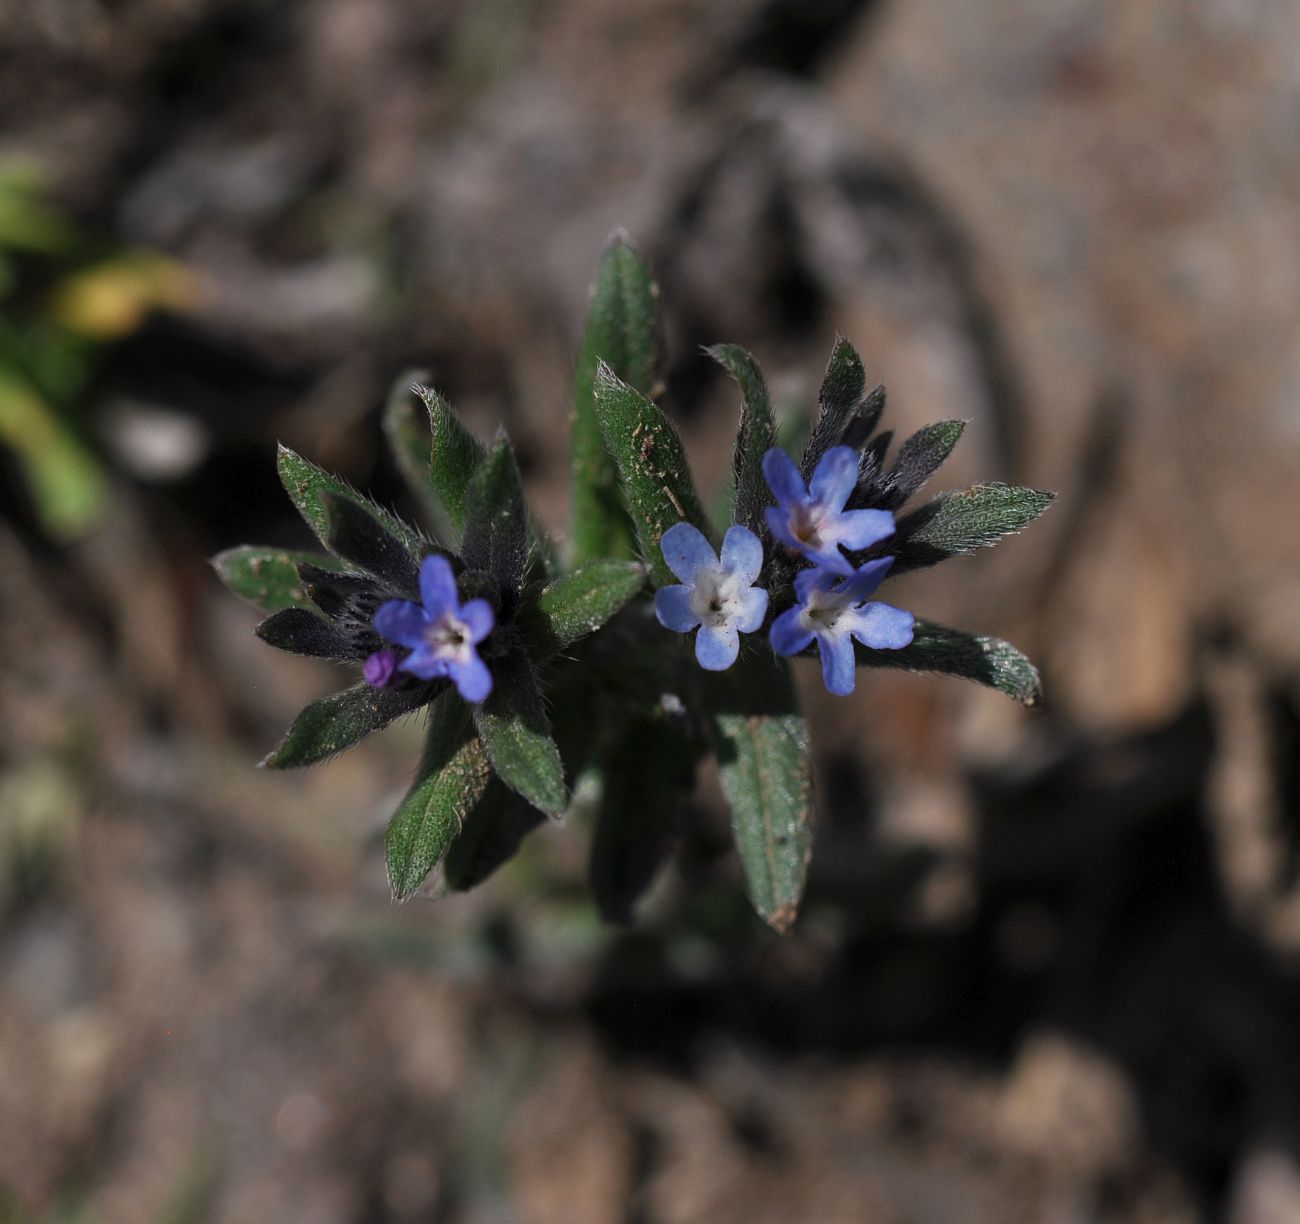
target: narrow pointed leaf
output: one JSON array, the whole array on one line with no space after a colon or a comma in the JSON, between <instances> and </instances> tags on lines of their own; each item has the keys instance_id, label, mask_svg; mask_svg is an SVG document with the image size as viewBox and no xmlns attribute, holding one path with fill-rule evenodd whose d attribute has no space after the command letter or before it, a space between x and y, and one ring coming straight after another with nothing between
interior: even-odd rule
<instances>
[{"instance_id":1,"label":"narrow pointed leaf","mask_svg":"<svg viewBox=\"0 0 1300 1224\"><path fill-rule=\"evenodd\" d=\"M590 562L552 582L539 593L535 602L527 605L520 611L520 622L538 660L549 657L575 641L596 631L629 602L645 586L646 568L638 562L605 560Z\"/></svg>"},{"instance_id":2,"label":"narrow pointed leaf","mask_svg":"<svg viewBox=\"0 0 1300 1224\"><path fill-rule=\"evenodd\" d=\"M308 608L294 607L279 610L256 627L257 636L277 649L305 656L343 661L354 659L358 656L351 640L333 624Z\"/></svg>"},{"instance_id":3,"label":"narrow pointed leaf","mask_svg":"<svg viewBox=\"0 0 1300 1224\"><path fill-rule=\"evenodd\" d=\"M1054 493L990 482L973 486L958 492L942 494L899 520L896 535L885 550L895 554L894 574L935 564L948 558L992 545L1005 536L1019 531L1045 511L1055 498Z\"/></svg>"},{"instance_id":4,"label":"narrow pointed leaf","mask_svg":"<svg viewBox=\"0 0 1300 1224\"><path fill-rule=\"evenodd\" d=\"M386 833L387 869L394 900L405 900L416 891L447 851L468 816L482 796L490 778L490 765L481 741L473 733L467 705L449 691L442 694L431 708L423 755L415 781L390 821Z\"/></svg>"},{"instance_id":5,"label":"narrow pointed leaf","mask_svg":"<svg viewBox=\"0 0 1300 1224\"><path fill-rule=\"evenodd\" d=\"M312 702L296 718L281 742L262 762L263 766L274 768L296 768L323 761L354 745L371 733L427 703L435 689L429 685L420 685L409 688L378 689L361 682L353 686Z\"/></svg>"},{"instance_id":6,"label":"narrow pointed leaf","mask_svg":"<svg viewBox=\"0 0 1300 1224\"><path fill-rule=\"evenodd\" d=\"M901 446L895 462L887 478L885 495L871 504L891 510L900 506L921 489L950 455L964 431L965 422L961 420L948 420L929 425L909 437Z\"/></svg>"},{"instance_id":7,"label":"narrow pointed leaf","mask_svg":"<svg viewBox=\"0 0 1300 1224\"><path fill-rule=\"evenodd\" d=\"M745 349L733 345L717 345L706 351L726 368L739 385L742 393L742 411L733 454L733 476L735 488L733 520L760 534L764 527L764 508L772 503L772 496L762 472L762 460L765 453L776 444L776 424L766 383L757 362Z\"/></svg>"},{"instance_id":8,"label":"narrow pointed leaf","mask_svg":"<svg viewBox=\"0 0 1300 1224\"><path fill-rule=\"evenodd\" d=\"M805 477L809 477L819 461L828 449L841 443L862 401L866 385L866 371L856 349L841 335L836 341L819 393L819 413L800 465Z\"/></svg>"},{"instance_id":9,"label":"narrow pointed leaf","mask_svg":"<svg viewBox=\"0 0 1300 1224\"><path fill-rule=\"evenodd\" d=\"M389 530L385 523L364 505L349 496L327 492L321 495L321 503L328 517L326 544L334 554L383 580L395 589L414 597L418 590L419 562L398 536Z\"/></svg>"},{"instance_id":10,"label":"narrow pointed leaf","mask_svg":"<svg viewBox=\"0 0 1300 1224\"><path fill-rule=\"evenodd\" d=\"M347 498L364 507L412 553L418 555L427 548L427 543L419 533L395 515L372 502L342 480L281 445L277 457L277 466L282 484L299 512L321 542L328 547L330 519L324 500L327 494Z\"/></svg>"},{"instance_id":11,"label":"narrow pointed leaf","mask_svg":"<svg viewBox=\"0 0 1300 1224\"><path fill-rule=\"evenodd\" d=\"M812 842L811 776L807 728L799 711L787 663L771 656L755 655L741 661L728 675L733 697L714 697L712 731L722 785L730 807L733 833L744 872L747 892L757 912L778 932L787 931L795 919L803 892Z\"/></svg>"},{"instance_id":12,"label":"narrow pointed leaf","mask_svg":"<svg viewBox=\"0 0 1300 1224\"><path fill-rule=\"evenodd\" d=\"M439 513L439 526L450 546L458 550L465 525L469 484L487 454L485 446L463 426L443 397L428 387L417 384L411 389L424 403L428 413L431 437L428 478Z\"/></svg>"},{"instance_id":13,"label":"narrow pointed leaf","mask_svg":"<svg viewBox=\"0 0 1300 1224\"><path fill-rule=\"evenodd\" d=\"M480 802L469 812L459 833L452 842L445 856L443 871L447 887L457 891L464 891L484 881L516 853L524 837L545 822L545 817L496 778L492 778Z\"/></svg>"},{"instance_id":14,"label":"narrow pointed leaf","mask_svg":"<svg viewBox=\"0 0 1300 1224\"><path fill-rule=\"evenodd\" d=\"M431 452L430 413L415 403L417 395L423 400L423 386L416 386L429 376L425 370L407 370L394 380L386 400L383 415L383 427L394 462L422 509L441 527L442 508L431 481Z\"/></svg>"},{"instance_id":15,"label":"narrow pointed leaf","mask_svg":"<svg viewBox=\"0 0 1300 1224\"><path fill-rule=\"evenodd\" d=\"M657 312L657 289L648 265L625 234L616 231L602 253L575 376L573 442L573 496L570 531L574 565L599 557L627 557L633 554L635 535L619 491L618 473L605 444L595 402L598 365L602 361L626 384L645 395L654 394L660 368L660 339Z\"/></svg>"},{"instance_id":16,"label":"narrow pointed leaf","mask_svg":"<svg viewBox=\"0 0 1300 1224\"><path fill-rule=\"evenodd\" d=\"M874 650L855 644L858 666L894 668L919 672L931 672L968 679L998 690L1027 706L1037 706L1042 700L1041 679L1036 668L1021 651L1001 639L974 635L928 622L918 620L912 644L900 650Z\"/></svg>"},{"instance_id":17,"label":"narrow pointed leaf","mask_svg":"<svg viewBox=\"0 0 1300 1224\"><path fill-rule=\"evenodd\" d=\"M543 698L532 661L520 650L492 663L493 689L486 701L474 707L474 720L496 773L507 786L548 816L559 819L566 805L563 764L551 733Z\"/></svg>"},{"instance_id":18,"label":"narrow pointed leaf","mask_svg":"<svg viewBox=\"0 0 1300 1224\"><path fill-rule=\"evenodd\" d=\"M304 605L309 599L297 567L301 564L312 564L324 569L338 568L339 562L325 554L251 546L238 546L224 551L213 557L211 563L223 583L235 594L267 612Z\"/></svg>"},{"instance_id":19,"label":"narrow pointed leaf","mask_svg":"<svg viewBox=\"0 0 1300 1224\"><path fill-rule=\"evenodd\" d=\"M621 380L602 364L596 376L596 407L607 444L616 461L624 496L636 528L640 549L656 587L675 581L663 558L659 543L664 532L679 521L688 521L707 534L709 526L696 493L678 432L658 406Z\"/></svg>"},{"instance_id":20,"label":"narrow pointed leaf","mask_svg":"<svg viewBox=\"0 0 1300 1224\"><path fill-rule=\"evenodd\" d=\"M473 477L468 490L466 523L461 552L466 568L490 573L506 589L517 590L523 582L528 560L528 534L527 515L520 478L513 451L507 439L501 436Z\"/></svg>"}]
</instances>

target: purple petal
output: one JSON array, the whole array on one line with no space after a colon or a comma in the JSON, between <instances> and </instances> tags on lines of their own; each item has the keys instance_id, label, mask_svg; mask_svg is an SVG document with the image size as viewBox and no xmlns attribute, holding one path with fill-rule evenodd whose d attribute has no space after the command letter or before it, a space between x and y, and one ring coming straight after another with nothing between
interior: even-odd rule
<instances>
[{"instance_id":1,"label":"purple petal","mask_svg":"<svg viewBox=\"0 0 1300 1224\"><path fill-rule=\"evenodd\" d=\"M778 542L787 548L796 551L802 551L805 546L792 532L789 525L789 513L776 505L765 508L765 518L769 528Z\"/></svg>"},{"instance_id":2,"label":"purple petal","mask_svg":"<svg viewBox=\"0 0 1300 1224\"><path fill-rule=\"evenodd\" d=\"M834 532L836 542L852 550L865 549L893 535L895 531L895 520L891 511L876 509L863 509L843 512L835 519Z\"/></svg>"},{"instance_id":3,"label":"purple petal","mask_svg":"<svg viewBox=\"0 0 1300 1224\"><path fill-rule=\"evenodd\" d=\"M816 551L805 548L804 553L805 558L812 562L816 568L828 574L840 577L846 577L855 573L853 564L833 545L825 549Z\"/></svg>"},{"instance_id":4,"label":"purple petal","mask_svg":"<svg viewBox=\"0 0 1300 1224\"><path fill-rule=\"evenodd\" d=\"M768 592L759 588L752 587L738 595L739 611L733 622L737 630L742 633L754 633L760 628L768 607Z\"/></svg>"},{"instance_id":5,"label":"purple petal","mask_svg":"<svg viewBox=\"0 0 1300 1224\"><path fill-rule=\"evenodd\" d=\"M432 554L424 558L420 568L420 590L422 602L431 619L436 619L446 612L457 608L459 601L452 567L446 558L438 554Z\"/></svg>"},{"instance_id":6,"label":"purple petal","mask_svg":"<svg viewBox=\"0 0 1300 1224\"><path fill-rule=\"evenodd\" d=\"M423 644L415 650L399 665L399 670L410 673L420 679L428 681L447 675L448 665L447 660L436 654L432 646Z\"/></svg>"},{"instance_id":7,"label":"purple petal","mask_svg":"<svg viewBox=\"0 0 1300 1224\"><path fill-rule=\"evenodd\" d=\"M859 471L859 455L852 447L838 446L828 450L819 462L813 474L810 484L810 493L813 499L833 511L840 511L856 485Z\"/></svg>"},{"instance_id":8,"label":"purple petal","mask_svg":"<svg viewBox=\"0 0 1300 1224\"><path fill-rule=\"evenodd\" d=\"M723 541L720 559L723 568L740 577L746 585L751 585L758 577L763 561L763 549L760 541L754 533L742 525L733 525L727 531Z\"/></svg>"},{"instance_id":9,"label":"purple petal","mask_svg":"<svg viewBox=\"0 0 1300 1224\"><path fill-rule=\"evenodd\" d=\"M476 645L489 635L494 627L495 619L491 605L484 599L473 599L464 604L459 611L459 619L466 625L471 643Z\"/></svg>"},{"instance_id":10,"label":"purple petal","mask_svg":"<svg viewBox=\"0 0 1300 1224\"><path fill-rule=\"evenodd\" d=\"M795 463L783 449L773 447L765 453L762 462L764 476L779 505L785 507L806 503L808 496L802 477Z\"/></svg>"},{"instance_id":11,"label":"purple petal","mask_svg":"<svg viewBox=\"0 0 1300 1224\"><path fill-rule=\"evenodd\" d=\"M475 653L468 661L451 663L447 669L461 696L464 700L475 703L483 701L491 692L493 683L489 669Z\"/></svg>"},{"instance_id":12,"label":"purple petal","mask_svg":"<svg viewBox=\"0 0 1300 1224\"><path fill-rule=\"evenodd\" d=\"M830 590L836 580L836 573L825 567L816 567L800 571L793 582L798 603L806 605L814 593L824 593Z\"/></svg>"},{"instance_id":13,"label":"purple petal","mask_svg":"<svg viewBox=\"0 0 1300 1224\"><path fill-rule=\"evenodd\" d=\"M376 631L387 640L411 648L418 648L424 644L424 631L430 620L421 606L412 602L403 600L391 600L381 605L375 613L374 624Z\"/></svg>"},{"instance_id":14,"label":"purple petal","mask_svg":"<svg viewBox=\"0 0 1300 1224\"><path fill-rule=\"evenodd\" d=\"M376 688L386 687L392 679L398 665L398 654L391 650L382 650L368 655L363 667L363 676L366 682Z\"/></svg>"},{"instance_id":15,"label":"purple petal","mask_svg":"<svg viewBox=\"0 0 1300 1224\"><path fill-rule=\"evenodd\" d=\"M717 627L702 627L696 637L696 656L700 666L706 670L715 671L727 670L735 661L739 650L739 638L736 629L728 623Z\"/></svg>"},{"instance_id":16,"label":"purple petal","mask_svg":"<svg viewBox=\"0 0 1300 1224\"><path fill-rule=\"evenodd\" d=\"M688 632L699 624L701 619L690 606L690 589L680 585L671 585L656 590L654 604L656 617L665 628L677 632Z\"/></svg>"},{"instance_id":17,"label":"purple petal","mask_svg":"<svg viewBox=\"0 0 1300 1224\"><path fill-rule=\"evenodd\" d=\"M864 563L845 584L844 591L849 595L851 603L858 604L867 599L876 589L884 579L894 561L894 557L886 557Z\"/></svg>"},{"instance_id":18,"label":"purple petal","mask_svg":"<svg viewBox=\"0 0 1300 1224\"><path fill-rule=\"evenodd\" d=\"M661 547L665 561L675 576L688 585L693 585L695 572L703 566L717 566L718 558L705 536L694 526L685 522L679 522L662 534Z\"/></svg>"},{"instance_id":19,"label":"purple petal","mask_svg":"<svg viewBox=\"0 0 1300 1224\"><path fill-rule=\"evenodd\" d=\"M852 635L866 646L877 649L900 649L910 644L914 636L915 618L911 613L884 603L876 602L867 604L855 613L850 624Z\"/></svg>"},{"instance_id":20,"label":"purple petal","mask_svg":"<svg viewBox=\"0 0 1300 1224\"><path fill-rule=\"evenodd\" d=\"M772 648L777 654L787 656L799 653L813 641L813 634L802 623L801 608L795 607L788 610L776 618L771 627L769 637Z\"/></svg>"},{"instance_id":21,"label":"purple petal","mask_svg":"<svg viewBox=\"0 0 1300 1224\"><path fill-rule=\"evenodd\" d=\"M852 693L855 685L856 668L852 641L847 633L821 634L818 640L824 681L827 688L832 694L844 696Z\"/></svg>"}]
</instances>

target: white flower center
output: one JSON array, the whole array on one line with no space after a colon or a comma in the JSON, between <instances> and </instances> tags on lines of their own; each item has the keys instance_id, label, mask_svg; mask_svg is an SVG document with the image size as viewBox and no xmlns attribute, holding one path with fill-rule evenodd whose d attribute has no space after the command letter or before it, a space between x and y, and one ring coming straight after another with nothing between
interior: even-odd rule
<instances>
[{"instance_id":1,"label":"white flower center","mask_svg":"<svg viewBox=\"0 0 1300 1224\"><path fill-rule=\"evenodd\" d=\"M805 629L814 633L823 633L833 630L842 615L849 606L851 601L846 595L833 591L827 592L813 591L801 614L801 619Z\"/></svg>"},{"instance_id":2,"label":"white flower center","mask_svg":"<svg viewBox=\"0 0 1300 1224\"><path fill-rule=\"evenodd\" d=\"M690 598L691 609L706 627L715 628L724 625L740 612L739 597L745 585L735 574L718 567L697 570Z\"/></svg>"},{"instance_id":3,"label":"white flower center","mask_svg":"<svg viewBox=\"0 0 1300 1224\"><path fill-rule=\"evenodd\" d=\"M791 514L789 524L793 535L803 544L815 550L822 548L821 530L825 509L818 503L814 502L810 505L796 507Z\"/></svg>"},{"instance_id":4,"label":"white flower center","mask_svg":"<svg viewBox=\"0 0 1300 1224\"><path fill-rule=\"evenodd\" d=\"M472 646L468 625L448 612L429 625L425 632L426 639L433 648L438 657L447 659L454 662L468 662L472 652Z\"/></svg>"}]
</instances>

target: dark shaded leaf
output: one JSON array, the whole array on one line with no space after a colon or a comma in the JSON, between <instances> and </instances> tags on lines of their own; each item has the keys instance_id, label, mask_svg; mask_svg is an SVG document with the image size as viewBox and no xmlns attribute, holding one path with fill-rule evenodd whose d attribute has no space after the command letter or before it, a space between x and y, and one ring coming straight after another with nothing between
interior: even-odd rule
<instances>
[{"instance_id":1,"label":"dark shaded leaf","mask_svg":"<svg viewBox=\"0 0 1300 1224\"><path fill-rule=\"evenodd\" d=\"M425 389L421 384L429 376L426 371L413 369L405 371L393 382L386 400L382 419L384 430L394 462L422 509L441 527L442 507L433 487L431 477L431 452L430 413L423 408L417 408L415 402L417 395L423 401Z\"/></svg>"},{"instance_id":2,"label":"dark shaded leaf","mask_svg":"<svg viewBox=\"0 0 1300 1224\"><path fill-rule=\"evenodd\" d=\"M694 487L680 438L674 426L655 403L616 377L603 363L598 369L596 381L596 408L607 444L616 461L626 503L636 527L641 553L649 567L654 585L661 586L675 581L663 558L659 543L664 532L679 521L688 521L708 535L709 527Z\"/></svg>"},{"instance_id":3,"label":"dark shaded leaf","mask_svg":"<svg viewBox=\"0 0 1300 1224\"><path fill-rule=\"evenodd\" d=\"M474 707L474 719L494 769L504 783L548 816L558 819L566 808L566 797L563 764L551 734L542 694L533 664L523 652L518 650L492 663L493 689L486 701Z\"/></svg>"},{"instance_id":4,"label":"dark shaded leaf","mask_svg":"<svg viewBox=\"0 0 1300 1224\"><path fill-rule=\"evenodd\" d=\"M387 597L387 592L371 576L344 571L330 571L311 562L298 564L298 572L307 598L329 617L335 618L364 607L367 621L371 620L381 598Z\"/></svg>"},{"instance_id":5,"label":"dark shaded leaf","mask_svg":"<svg viewBox=\"0 0 1300 1224\"><path fill-rule=\"evenodd\" d=\"M312 564L326 570L339 565L335 559L323 554L250 546L241 546L226 550L211 559L211 563L223 583L234 593L267 612L304 605L308 596L298 570L299 564Z\"/></svg>"},{"instance_id":6,"label":"dark shaded leaf","mask_svg":"<svg viewBox=\"0 0 1300 1224\"><path fill-rule=\"evenodd\" d=\"M874 499L871 504L886 509L896 509L921 489L949 456L963 433L966 422L961 420L947 420L927 426L912 435L903 443L893 466L886 480L883 495Z\"/></svg>"},{"instance_id":7,"label":"dark shaded leaf","mask_svg":"<svg viewBox=\"0 0 1300 1224\"><path fill-rule=\"evenodd\" d=\"M528 561L528 524L521 482L513 451L507 439L501 436L475 474L468 489L466 525L462 543L462 557L466 568L490 573L506 590L517 591L522 584Z\"/></svg>"},{"instance_id":8,"label":"dark shaded leaf","mask_svg":"<svg viewBox=\"0 0 1300 1224\"><path fill-rule=\"evenodd\" d=\"M573 642L597 630L628 603L645 586L646 568L638 562L607 560L590 562L555 580L540 592L535 602L527 605L520 612L520 625L533 647L533 656L538 659L549 657Z\"/></svg>"},{"instance_id":9,"label":"dark shaded leaf","mask_svg":"<svg viewBox=\"0 0 1300 1224\"><path fill-rule=\"evenodd\" d=\"M411 687L378 689L363 682L312 702L296 718L281 742L261 763L266 768L296 768L323 761L352 746L368 735L427 703L436 691L436 686L423 684Z\"/></svg>"},{"instance_id":10,"label":"dark shaded leaf","mask_svg":"<svg viewBox=\"0 0 1300 1224\"><path fill-rule=\"evenodd\" d=\"M424 749L416 779L388 824L386 838L388 876L394 899L403 901L416 891L443 856L486 789L491 773L486 751L472 731L469 710L463 701L447 690L432 705Z\"/></svg>"},{"instance_id":11,"label":"dark shaded leaf","mask_svg":"<svg viewBox=\"0 0 1300 1224\"><path fill-rule=\"evenodd\" d=\"M862 403L866 384L865 367L853 346L844 337L838 336L819 393L819 413L799 466L807 480L826 451L842 442Z\"/></svg>"},{"instance_id":12,"label":"dark shaded leaf","mask_svg":"<svg viewBox=\"0 0 1300 1224\"><path fill-rule=\"evenodd\" d=\"M352 497L328 492L321 495L321 503L328 517L327 546L338 556L383 580L395 590L415 599L418 593L419 562L396 535L390 532L380 519Z\"/></svg>"},{"instance_id":13,"label":"dark shaded leaf","mask_svg":"<svg viewBox=\"0 0 1300 1224\"><path fill-rule=\"evenodd\" d=\"M306 656L343 661L352 660L358 657L352 641L333 624L307 608L295 607L280 610L258 625L255 632L266 643L280 650Z\"/></svg>"},{"instance_id":14,"label":"dark shaded leaf","mask_svg":"<svg viewBox=\"0 0 1300 1224\"><path fill-rule=\"evenodd\" d=\"M447 887L457 891L464 891L482 882L514 855L527 834L545 822L545 817L496 778L492 778L481 800L467 815L460 833L454 838L445 856L443 872Z\"/></svg>"},{"instance_id":15,"label":"dark shaded leaf","mask_svg":"<svg viewBox=\"0 0 1300 1224\"><path fill-rule=\"evenodd\" d=\"M459 548L465 525L469 484L487 454L487 448L463 426L443 397L428 387L416 383L410 390L424 402L428 412L431 435L428 480L437 506L440 531L454 550Z\"/></svg>"},{"instance_id":16,"label":"dark shaded leaf","mask_svg":"<svg viewBox=\"0 0 1300 1224\"><path fill-rule=\"evenodd\" d=\"M602 253L575 375L573 443L573 496L570 531L574 564L602 557L627 557L634 553L634 531L619 491L618 473L606 446L595 401L598 364L603 361L624 383L645 395L654 394L660 362L660 342L657 312L657 292L649 267L624 232L616 230Z\"/></svg>"},{"instance_id":17,"label":"dark shaded leaf","mask_svg":"<svg viewBox=\"0 0 1300 1224\"><path fill-rule=\"evenodd\" d=\"M972 486L962 491L942 494L899 520L896 534L891 541L874 551L892 552L896 557L892 572L896 574L935 564L948 558L994 544L1004 536L1019 531L1045 511L1055 498L1054 494L1033 489L994 483Z\"/></svg>"},{"instance_id":18,"label":"dark shaded leaf","mask_svg":"<svg viewBox=\"0 0 1300 1224\"><path fill-rule=\"evenodd\" d=\"M745 525L759 535L764 531L764 509L774 501L762 472L762 458L776 443L776 423L764 377L754 358L745 349L732 345L717 345L705 351L726 368L739 385L742 393L742 411L733 454L733 477L735 488L733 521Z\"/></svg>"},{"instance_id":19,"label":"dark shaded leaf","mask_svg":"<svg viewBox=\"0 0 1300 1224\"><path fill-rule=\"evenodd\" d=\"M918 619L913 643L900 650L873 650L854 643L858 666L894 668L919 672L932 672L964 678L996 689L1027 706L1035 706L1043 700L1039 672L1022 652L1001 639L974 635Z\"/></svg>"}]
</instances>

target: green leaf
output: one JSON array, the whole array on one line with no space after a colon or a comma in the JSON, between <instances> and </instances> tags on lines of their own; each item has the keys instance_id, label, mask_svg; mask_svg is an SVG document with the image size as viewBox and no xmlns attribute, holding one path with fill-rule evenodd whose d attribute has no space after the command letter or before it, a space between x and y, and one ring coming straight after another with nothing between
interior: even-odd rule
<instances>
[{"instance_id":1,"label":"green leaf","mask_svg":"<svg viewBox=\"0 0 1300 1224\"><path fill-rule=\"evenodd\" d=\"M471 481L468 489L466 523L461 549L466 568L488 572L505 587L516 590L522 585L528 561L528 522L520 477L513 451L507 439L501 435Z\"/></svg>"},{"instance_id":2,"label":"green leaf","mask_svg":"<svg viewBox=\"0 0 1300 1224\"><path fill-rule=\"evenodd\" d=\"M807 478L827 450L841 443L864 405L866 382L865 366L853 346L843 336L838 336L820 388L818 417L802 457L800 467ZM858 422L861 437L857 444L865 441L870 429L866 422ZM879 410L873 401L869 411L878 420ZM879 406L884 407L882 394Z\"/></svg>"},{"instance_id":3,"label":"green leaf","mask_svg":"<svg viewBox=\"0 0 1300 1224\"><path fill-rule=\"evenodd\" d=\"M492 662L493 688L488 698L474 709L475 722L496 773L506 785L548 816L559 819L566 805L563 763L551 734L542 694L533 663L519 650Z\"/></svg>"},{"instance_id":4,"label":"green leaf","mask_svg":"<svg viewBox=\"0 0 1300 1224\"><path fill-rule=\"evenodd\" d=\"M432 705L423 754L415 781L390 821L386 833L387 868L394 900L405 900L416 891L447 851L471 811L483 795L491 775L487 754L480 740L470 733L471 722L468 707L448 690Z\"/></svg>"},{"instance_id":5,"label":"green leaf","mask_svg":"<svg viewBox=\"0 0 1300 1224\"><path fill-rule=\"evenodd\" d=\"M711 727L723 790L730 806L733 833L743 868L748 894L757 912L777 931L784 933L794 922L803 892L812 841L811 775L807 729L799 710L787 663L773 656L760 654L744 659L714 685L728 685L729 692L714 691Z\"/></svg>"},{"instance_id":6,"label":"green leaf","mask_svg":"<svg viewBox=\"0 0 1300 1224\"><path fill-rule=\"evenodd\" d=\"M300 563L332 570L341 569L341 563L326 554L251 546L240 546L223 551L211 559L211 563L222 582L235 594L267 612L307 605L308 595L296 569Z\"/></svg>"},{"instance_id":7,"label":"green leaf","mask_svg":"<svg viewBox=\"0 0 1300 1224\"><path fill-rule=\"evenodd\" d=\"M900 650L874 650L854 643L858 666L892 668L920 672L933 672L967 679L996 689L1029 707L1039 705L1042 699L1041 679L1036 668L1021 651L1001 639L974 635L918 619L912 644Z\"/></svg>"},{"instance_id":8,"label":"green leaf","mask_svg":"<svg viewBox=\"0 0 1300 1224\"><path fill-rule=\"evenodd\" d=\"M328 547L331 522L325 496L332 495L349 500L368 511L415 556L421 556L427 549L427 543L419 533L399 518L366 498L342 480L281 445L278 450L277 465L282 484L299 512L321 542Z\"/></svg>"},{"instance_id":9,"label":"green leaf","mask_svg":"<svg viewBox=\"0 0 1300 1224\"><path fill-rule=\"evenodd\" d=\"M487 455L486 447L463 426L443 397L428 387L416 384L411 390L425 403L428 412L431 436L428 478L438 510L439 526L451 547L458 550L465 527L468 491L471 480Z\"/></svg>"},{"instance_id":10,"label":"green leaf","mask_svg":"<svg viewBox=\"0 0 1300 1224\"><path fill-rule=\"evenodd\" d=\"M647 570L639 562L604 560L591 562L553 581L538 594L535 602L525 604L519 611L520 626L533 647L533 658L543 659L553 655L575 641L599 629L644 587Z\"/></svg>"},{"instance_id":11,"label":"green leaf","mask_svg":"<svg viewBox=\"0 0 1300 1224\"><path fill-rule=\"evenodd\" d=\"M316 610L303 607L292 607L279 610L258 625L255 631L258 637L277 649L306 656L341 661L351 661L357 658L357 648L351 635L343 631L333 622L320 615Z\"/></svg>"},{"instance_id":12,"label":"green leaf","mask_svg":"<svg viewBox=\"0 0 1300 1224\"><path fill-rule=\"evenodd\" d=\"M733 345L717 345L705 351L726 368L742 389L743 405L733 456L733 473L735 492L733 520L760 534L764 527L764 508L774 501L762 472L762 458L776 443L776 423L767 387L760 368L752 356L744 349Z\"/></svg>"},{"instance_id":13,"label":"green leaf","mask_svg":"<svg viewBox=\"0 0 1300 1224\"><path fill-rule=\"evenodd\" d=\"M961 420L947 420L924 427L906 439L887 478L887 497L873 503L891 509L901 505L919 491L950 455L964 431L966 422Z\"/></svg>"},{"instance_id":14,"label":"green leaf","mask_svg":"<svg viewBox=\"0 0 1300 1224\"><path fill-rule=\"evenodd\" d=\"M363 681L313 702L297 716L279 745L260 763L266 768L296 768L318 763L342 752L375 731L428 702L434 690L428 684L407 688L376 689Z\"/></svg>"},{"instance_id":15,"label":"green leaf","mask_svg":"<svg viewBox=\"0 0 1300 1224\"><path fill-rule=\"evenodd\" d=\"M391 532L367 504L345 495L323 492L320 499L328 519L326 544L334 555L383 580L396 590L405 592L414 597L418 589L419 553L413 554L398 535Z\"/></svg>"},{"instance_id":16,"label":"green leaf","mask_svg":"<svg viewBox=\"0 0 1300 1224\"><path fill-rule=\"evenodd\" d=\"M1053 493L996 483L974 485L958 492L942 494L899 520L896 533L886 550L896 554L893 575L935 564L951 557L995 544L1003 536L1017 532L1044 512L1056 497Z\"/></svg>"},{"instance_id":17,"label":"green leaf","mask_svg":"<svg viewBox=\"0 0 1300 1224\"><path fill-rule=\"evenodd\" d=\"M688 521L708 535L709 525L700 504L677 430L655 403L623 382L603 362L598 369L596 381L596 409L609 450L614 456L627 505L635 524L642 556L650 568L653 583L657 587L675 581L658 545L664 532L679 521Z\"/></svg>"},{"instance_id":18,"label":"green leaf","mask_svg":"<svg viewBox=\"0 0 1300 1224\"><path fill-rule=\"evenodd\" d=\"M416 408L415 397L425 389L416 385L428 377L427 371L413 369L405 371L393 382L387 397L383 413L383 427L395 464L423 510L432 518L437 526L443 526L441 505L431 484L431 461L432 443L428 412Z\"/></svg>"},{"instance_id":19,"label":"green leaf","mask_svg":"<svg viewBox=\"0 0 1300 1224\"><path fill-rule=\"evenodd\" d=\"M490 781L481 800L467 815L460 833L455 837L446 853L443 870L447 887L457 891L464 891L482 882L516 853L524 837L546 819L519 796L494 777Z\"/></svg>"},{"instance_id":20,"label":"green leaf","mask_svg":"<svg viewBox=\"0 0 1300 1224\"><path fill-rule=\"evenodd\" d=\"M596 404L596 377L601 360L626 384L646 395L654 395L660 363L660 339L657 312L657 290L649 267L626 235L616 230L602 253L575 376L573 443L573 495L570 532L574 565L599 557L625 557L633 554L633 530L618 490L618 474L605 445Z\"/></svg>"}]
</instances>

